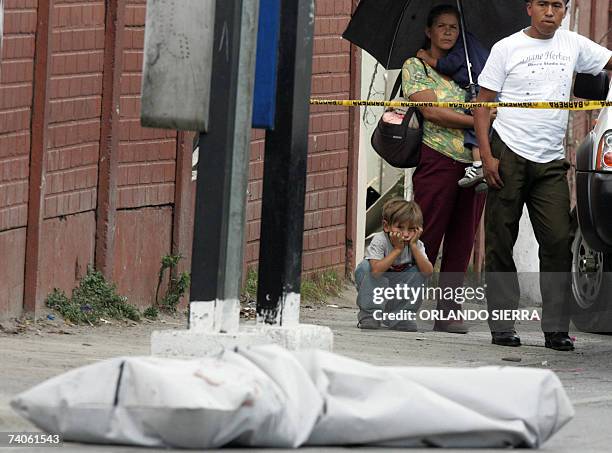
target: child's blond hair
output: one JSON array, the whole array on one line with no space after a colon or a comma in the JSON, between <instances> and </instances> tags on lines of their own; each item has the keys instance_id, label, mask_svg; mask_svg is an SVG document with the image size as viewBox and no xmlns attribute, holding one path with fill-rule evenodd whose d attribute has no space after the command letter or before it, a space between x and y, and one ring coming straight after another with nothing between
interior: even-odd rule
<instances>
[{"instance_id":1,"label":"child's blond hair","mask_svg":"<svg viewBox=\"0 0 612 453\"><path fill-rule=\"evenodd\" d=\"M423 217L422 212L418 204L413 201L408 201L400 197L395 197L386 202L383 207L383 220L390 226L398 224L408 223L415 227L423 227Z\"/></svg>"}]
</instances>

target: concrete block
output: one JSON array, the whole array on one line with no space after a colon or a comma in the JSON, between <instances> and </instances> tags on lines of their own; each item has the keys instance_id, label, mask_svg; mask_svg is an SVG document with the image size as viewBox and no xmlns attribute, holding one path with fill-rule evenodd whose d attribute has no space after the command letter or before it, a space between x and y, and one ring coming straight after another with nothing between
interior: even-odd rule
<instances>
[{"instance_id":1,"label":"concrete block","mask_svg":"<svg viewBox=\"0 0 612 453\"><path fill-rule=\"evenodd\" d=\"M232 348L269 344L276 344L290 350L317 349L332 351L333 345L333 332L327 327L302 324L297 326L287 327L253 326L244 327L237 333L214 333L192 330L178 330L156 331L152 333L151 342L151 354L156 356L169 357L201 357L219 355L223 350Z\"/></svg>"},{"instance_id":2,"label":"concrete block","mask_svg":"<svg viewBox=\"0 0 612 453\"><path fill-rule=\"evenodd\" d=\"M264 320L267 320L273 317L273 325L276 325L286 327L297 326L299 323L300 293L284 293L281 298L280 303L280 309L275 311L271 310L271 316L266 316L265 312L263 316L258 315L257 320L259 324L264 324ZM269 298L269 294L265 296Z\"/></svg>"},{"instance_id":3,"label":"concrete block","mask_svg":"<svg viewBox=\"0 0 612 453\"><path fill-rule=\"evenodd\" d=\"M237 332L239 327L240 303L238 299L229 299L227 300L217 300L204 302L198 301L194 301L190 303L190 321L189 326L191 331L214 333L222 332L227 333L232 333Z\"/></svg>"},{"instance_id":4,"label":"concrete block","mask_svg":"<svg viewBox=\"0 0 612 453\"><path fill-rule=\"evenodd\" d=\"M193 131L207 131L209 114L209 106L211 87L215 10L215 0L147 0L146 15L144 65L143 69L141 121L142 126Z\"/></svg>"}]
</instances>

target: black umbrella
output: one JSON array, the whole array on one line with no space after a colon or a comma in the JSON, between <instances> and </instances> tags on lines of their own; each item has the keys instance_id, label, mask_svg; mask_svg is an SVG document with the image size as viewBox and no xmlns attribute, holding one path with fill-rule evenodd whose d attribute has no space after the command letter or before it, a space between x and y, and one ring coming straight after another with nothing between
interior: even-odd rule
<instances>
[{"instance_id":1,"label":"black umbrella","mask_svg":"<svg viewBox=\"0 0 612 453\"><path fill-rule=\"evenodd\" d=\"M525 0L361 0L345 32L343 37L369 53L387 69L400 69L407 58L414 56L424 43L427 15L434 6L445 4L457 4L463 14L462 31L468 30L477 37L482 44L489 49L499 40L530 25L530 19L526 11Z\"/></svg>"}]
</instances>

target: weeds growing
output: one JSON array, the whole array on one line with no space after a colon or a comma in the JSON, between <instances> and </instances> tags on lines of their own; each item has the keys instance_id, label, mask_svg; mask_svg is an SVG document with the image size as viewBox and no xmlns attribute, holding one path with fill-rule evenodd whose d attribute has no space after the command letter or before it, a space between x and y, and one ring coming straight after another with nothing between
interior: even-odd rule
<instances>
[{"instance_id":1,"label":"weeds growing","mask_svg":"<svg viewBox=\"0 0 612 453\"><path fill-rule=\"evenodd\" d=\"M302 302L317 302L322 303L326 301L330 298L339 296L344 288L344 281L335 270L329 270L314 274L302 279L300 291ZM245 284L242 293L241 299L242 303L255 302L257 294L257 288L258 274L256 268L249 268Z\"/></svg>"},{"instance_id":2,"label":"weeds growing","mask_svg":"<svg viewBox=\"0 0 612 453\"><path fill-rule=\"evenodd\" d=\"M174 270L183 257L180 255L167 255L161 258L161 264L156 292L156 303L162 311L172 312L176 312L180 300L190 286L190 276L189 272L184 272L176 276ZM169 273L169 279L167 288L162 298L157 303L160 288L166 269ZM150 314L154 314L151 310Z\"/></svg>"},{"instance_id":3,"label":"weeds growing","mask_svg":"<svg viewBox=\"0 0 612 453\"><path fill-rule=\"evenodd\" d=\"M63 291L56 288L48 295L45 302L48 307L57 311L67 320L76 324L83 324L98 325L102 319L129 319L135 321L140 321L140 311L135 307L127 303L127 298L116 293L116 285L109 283L101 273L89 267L85 276L81 278L78 286L74 289L69 299Z\"/></svg>"}]
</instances>

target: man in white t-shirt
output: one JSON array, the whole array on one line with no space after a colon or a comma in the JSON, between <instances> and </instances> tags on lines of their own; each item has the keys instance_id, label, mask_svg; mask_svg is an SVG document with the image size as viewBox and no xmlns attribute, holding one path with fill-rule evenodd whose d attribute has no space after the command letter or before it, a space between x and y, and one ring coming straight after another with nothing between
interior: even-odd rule
<instances>
[{"instance_id":1,"label":"man in white t-shirt","mask_svg":"<svg viewBox=\"0 0 612 453\"><path fill-rule=\"evenodd\" d=\"M493 126L493 133L489 144L489 109L475 109L475 127L481 150L486 179L490 187L485 211L487 296L493 345L521 346L512 320L492 320L504 310L518 308L520 293L512 251L516 241L523 207L526 203L539 247L540 267L540 285L543 301L542 326L545 336L545 346L558 350L574 350L573 342L568 334L571 256L570 251L570 203L567 176L569 164L565 158L564 143L569 111L500 108ZM477 101L494 101L497 95L504 102L539 101L569 101L574 72L596 74L605 69L612 69L612 52L582 36L559 28L568 10L568 0L526 0L527 11L531 19L531 26L502 40L495 45L478 81L481 88Z\"/></svg>"}]
</instances>

